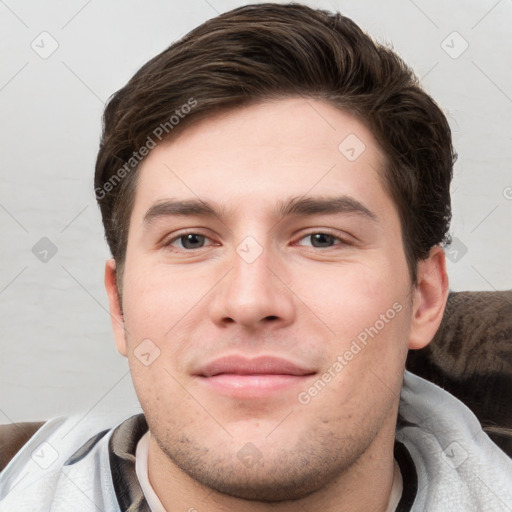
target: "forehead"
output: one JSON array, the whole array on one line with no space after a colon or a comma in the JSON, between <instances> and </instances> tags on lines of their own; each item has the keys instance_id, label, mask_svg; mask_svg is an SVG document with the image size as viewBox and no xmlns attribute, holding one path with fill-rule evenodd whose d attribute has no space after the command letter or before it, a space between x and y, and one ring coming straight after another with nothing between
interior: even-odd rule
<instances>
[{"instance_id":1,"label":"forehead","mask_svg":"<svg viewBox=\"0 0 512 512\"><path fill-rule=\"evenodd\" d=\"M260 210L267 203L271 206L286 196L348 194L358 200L365 198L373 202L383 199L382 173L384 157L372 133L355 117L326 103L315 100L299 98L290 98L274 101L268 101L219 114L192 124L174 138L159 144L143 162L140 168L133 215L141 218L151 204L169 197L208 200L219 203L229 203L226 208L241 211L259 202Z\"/></svg>"}]
</instances>

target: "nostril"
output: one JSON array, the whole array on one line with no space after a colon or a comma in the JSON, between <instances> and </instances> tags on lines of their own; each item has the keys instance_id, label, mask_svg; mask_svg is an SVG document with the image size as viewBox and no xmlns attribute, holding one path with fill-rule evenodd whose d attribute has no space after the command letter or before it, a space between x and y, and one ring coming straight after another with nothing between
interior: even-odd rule
<instances>
[{"instance_id":1,"label":"nostril","mask_svg":"<svg viewBox=\"0 0 512 512\"><path fill-rule=\"evenodd\" d=\"M270 315L264 318L267 320L277 320L278 318L278 317L274 315Z\"/></svg>"}]
</instances>

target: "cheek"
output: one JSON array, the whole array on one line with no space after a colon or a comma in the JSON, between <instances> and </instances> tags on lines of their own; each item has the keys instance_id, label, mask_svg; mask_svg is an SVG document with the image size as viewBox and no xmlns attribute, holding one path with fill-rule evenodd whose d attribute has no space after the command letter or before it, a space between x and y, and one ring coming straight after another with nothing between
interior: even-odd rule
<instances>
[{"instance_id":1,"label":"cheek","mask_svg":"<svg viewBox=\"0 0 512 512\"><path fill-rule=\"evenodd\" d=\"M398 274L386 260L372 264L358 263L343 265L337 267L320 265L303 269L294 278L294 291L302 300L312 321L316 319L319 324L324 326L326 332L341 338L349 338L357 335L359 331L372 326L380 320L381 315L385 316L384 320L394 320L399 316L404 317L403 304L409 290L407 273ZM396 314L400 306L392 307L396 302L403 307L400 315Z\"/></svg>"},{"instance_id":2,"label":"cheek","mask_svg":"<svg viewBox=\"0 0 512 512\"><path fill-rule=\"evenodd\" d=\"M379 400L393 399L399 392L403 367L407 353L407 344L410 327L409 281L407 272L401 275L391 269L392 265L383 260L380 264L340 267L338 272L326 269L324 276L319 268L312 277L305 273L295 282L304 284L298 292L308 307L303 313L309 318L308 323L318 325L317 331L324 333L325 372L330 372L324 380L333 379L327 386L331 392L324 394L318 403L331 400L343 407L350 405L346 411L356 410L361 401L375 407L379 405ZM374 400L367 401L372 396Z\"/></svg>"},{"instance_id":3,"label":"cheek","mask_svg":"<svg viewBox=\"0 0 512 512\"><path fill-rule=\"evenodd\" d=\"M190 282L185 282L177 275L168 271L159 271L155 268L147 269L140 267L137 272L127 273L127 277L124 291L125 321L132 343L147 337L158 343L162 342L165 337L172 334L174 327L182 327L181 323L188 313L205 293L197 286L190 286Z\"/></svg>"},{"instance_id":4,"label":"cheek","mask_svg":"<svg viewBox=\"0 0 512 512\"><path fill-rule=\"evenodd\" d=\"M163 387L168 390L172 388L179 394L180 390L179 385L171 377L180 378L184 371L185 357L189 351L194 351L194 334L203 327L201 323L206 317L204 310L204 298L212 286L207 279L195 279L190 274L172 272L167 268L144 268L140 266L137 272L127 273L124 296L125 310L125 325L129 364L137 393L151 393L144 398L138 396L143 404L147 399L154 400L159 396L153 391ZM151 365L145 366L149 361Z\"/></svg>"}]
</instances>

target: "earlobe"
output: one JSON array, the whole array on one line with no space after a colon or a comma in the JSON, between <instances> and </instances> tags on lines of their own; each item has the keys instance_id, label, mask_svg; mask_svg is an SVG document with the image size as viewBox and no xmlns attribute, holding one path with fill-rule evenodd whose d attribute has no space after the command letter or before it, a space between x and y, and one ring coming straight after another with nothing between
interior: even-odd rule
<instances>
[{"instance_id":1,"label":"earlobe","mask_svg":"<svg viewBox=\"0 0 512 512\"><path fill-rule=\"evenodd\" d=\"M120 353L126 357L127 353L127 347L124 324L124 319L116 282L116 263L114 259L110 259L106 261L105 270L105 286L109 302L109 307L114 337L117 348Z\"/></svg>"},{"instance_id":2,"label":"earlobe","mask_svg":"<svg viewBox=\"0 0 512 512\"><path fill-rule=\"evenodd\" d=\"M414 291L413 312L409 342L409 349L421 349L430 343L440 325L443 315L449 290L444 250L440 246L436 246L430 250L429 256L418 264L418 283Z\"/></svg>"}]
</instances>

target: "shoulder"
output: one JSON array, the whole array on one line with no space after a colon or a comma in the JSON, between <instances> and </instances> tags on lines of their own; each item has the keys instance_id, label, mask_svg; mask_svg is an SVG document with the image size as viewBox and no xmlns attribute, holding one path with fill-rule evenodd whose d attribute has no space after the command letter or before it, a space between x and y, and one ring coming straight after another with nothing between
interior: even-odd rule
<instances>
[{"instance_id":1,"label":"shoulder","mask_svg":"<svg viewBox=\"0 0 512 512\"><path fill-rule=\"evenodd\" d=\"M512 503L512 491L509 486L512 479L512 461L489 437L483 430L476 416L465 404L440 387L406 370L400 400L399 416L397 424L396 439L406 446L413 460L418 476L418 492L415 502L416 508L433 512L448 510L455 512L463 512L469 510L509 510Z\"/></svg>"},{"instance_id":2,"label":"shoulder","mask_svg":"<svg viewBox=\"0 0 512 512\"><path fill-rule=\"evenodd\" d=\"M84 488L100 489L97 500L109 510L117 510L117 502L111 488L101 483L111 481L110 474L108 444L110 436L119 422L119 418L89 414L54 418L42 423L36 422L30 425L18 424L23 432L14 425L7 426L1 429L2 445L9 445L1 451L1 455L6 463L0 474L0 508L7 511L28 510L36 503L49 504L55 500L65 502L70 494L76 493L71 486L70 478ZM14 440L14 444L10 447L9 442ZM90 510L85 506L80 510ZM84 499L77 495L76 500Z\"/></svg>"}]
</instances>

